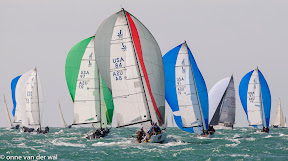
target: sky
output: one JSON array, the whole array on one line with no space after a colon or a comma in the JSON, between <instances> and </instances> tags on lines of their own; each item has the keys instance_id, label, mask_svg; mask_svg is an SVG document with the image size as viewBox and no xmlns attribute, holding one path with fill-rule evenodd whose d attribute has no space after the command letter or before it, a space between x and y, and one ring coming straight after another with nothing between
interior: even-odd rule
<instances>
[{"instance_id":1,"label":"sky","mask_svg":"<svg viewBox=\"0 0 288 161\"><path fill-rule=\"evenodd\" d=\"M73 119L73 104L66 84L65 73L65 60L70 49L78 42L95 34L98 27L106 18L119 11L122 7L140 20L152 33L159 45L163 55L176 46L186 41L193 54L199 68L205 80L208 90L221 79L234 75L236 94L236 126L248 126L247 120L238 95L238 87L242 77L248 72L254 69L258 66L268 82L272 97L272 121L275 114L278 98L281 98L282 106L285 116L288 112L287 85L288 80L287 67L288 41L287 0L232 0L179 0L175 1L165 0L147 0L143 1L133 0L42 0L0 0L0 73L1 77L0 84L0 94L5 94L10 113L12 109L12 103L10 85L12 78L22 74L31 69L37 67L41 81L45 100L41 113L43 126L60 126L58 99L61 104L64 117L70 125ZM5 118L3 97L0 96L0 128L8 125ZM168 106L166 112L171 116L171 111Z\"/></svg>"}]
</instances>

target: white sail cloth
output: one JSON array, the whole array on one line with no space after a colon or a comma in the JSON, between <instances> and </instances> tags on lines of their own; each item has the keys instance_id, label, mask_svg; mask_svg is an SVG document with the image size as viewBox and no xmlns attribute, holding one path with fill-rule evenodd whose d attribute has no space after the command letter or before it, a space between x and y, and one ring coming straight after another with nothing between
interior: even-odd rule
<instances>
[{"instance_id":1,"label":"white sail cloth","mask_svg":"<svg viewBox=\"0 0 288 161\"><path fill-rule=\"evenodd\" d=\"M16 89L16 97L17 107L21 107L20 108L22 119L22 124L23 126L36 129L40 127L40 121L41 123L40 116L40 105L43 101L43 98L41 85L40 81L39 76L36 69L32 69L21 76L17 84Z\"/></svg>"}]
</instances>

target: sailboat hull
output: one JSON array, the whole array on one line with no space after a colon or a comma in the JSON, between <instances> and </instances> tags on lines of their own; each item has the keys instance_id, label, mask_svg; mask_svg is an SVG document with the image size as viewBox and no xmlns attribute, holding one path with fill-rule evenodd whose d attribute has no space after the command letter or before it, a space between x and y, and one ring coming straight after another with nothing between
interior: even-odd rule
<instances>
[{"instance_id":1,"label":"sailboat hull","mask_svg":"<svg viewBox=\"0 0 288 161\"><path fill-rule=\"evenodd\" d=\"M167 137L167 135L166 131L165 131L161 132L161 133L156 135L152 135L149 141L147 142L152 143L160 143L165 141Z\"/></svg>"}]
</instances>

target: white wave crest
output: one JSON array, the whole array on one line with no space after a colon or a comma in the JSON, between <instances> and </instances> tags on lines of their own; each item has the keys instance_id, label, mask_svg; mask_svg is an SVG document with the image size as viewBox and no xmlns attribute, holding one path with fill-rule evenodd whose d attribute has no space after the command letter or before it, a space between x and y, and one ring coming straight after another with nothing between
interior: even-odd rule
<instances>
[{"instance_id":1,"label":"white wave crest","mask_svg":"<svg viewBox=\"0 0 288 161\"><path fill-rule=\"evenodd\" d=\"M82 144L78 144L68 143L60 141L56 141L56 140L57 139L53 140L50 142L54 145L60 146L64 146L79 147L84 147L86 146Z\"/></svg>"}]
</instances>

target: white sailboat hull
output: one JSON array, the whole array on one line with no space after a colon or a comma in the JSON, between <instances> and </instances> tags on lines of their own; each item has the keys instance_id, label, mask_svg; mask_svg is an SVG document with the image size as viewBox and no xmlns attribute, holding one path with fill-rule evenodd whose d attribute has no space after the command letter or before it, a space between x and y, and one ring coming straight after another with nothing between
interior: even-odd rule
<instances>
[{"instance_id":1,"label":"white sailboat hull","mask_svg":"<svg viewBox=\"0 0 288 161\"><path fill-rule=\"evenodd\" d=\"M161 133L156 135L152 135L149 141L147 142L152 143L160 143L165 141L167 137L167 135L166 131L162 131Z\"/></svg>"}]
</instances>

